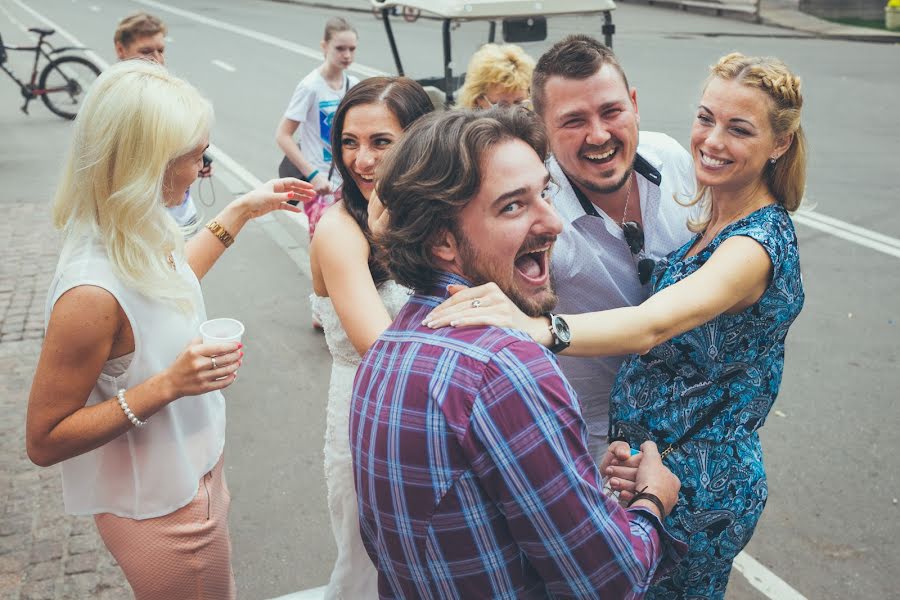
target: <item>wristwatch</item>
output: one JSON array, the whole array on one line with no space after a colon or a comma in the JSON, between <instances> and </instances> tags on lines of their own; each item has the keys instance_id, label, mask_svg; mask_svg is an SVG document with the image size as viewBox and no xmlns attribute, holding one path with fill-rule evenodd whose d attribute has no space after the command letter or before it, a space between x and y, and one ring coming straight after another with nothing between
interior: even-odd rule
<instances>
[{"instance_id":1,"label":"wristwatch","mask_svg":"<svg viewBox=\"0 0 900 600\"><path fill-rule=\"evenodd\" d=\"M571 342L571 333L568 325L564 319L560 316L548 312L543 315L550 320L549 330L552 336L552 344L548 349L554 353L558 353L568 348Z\"/></svg>"}]
</instances>

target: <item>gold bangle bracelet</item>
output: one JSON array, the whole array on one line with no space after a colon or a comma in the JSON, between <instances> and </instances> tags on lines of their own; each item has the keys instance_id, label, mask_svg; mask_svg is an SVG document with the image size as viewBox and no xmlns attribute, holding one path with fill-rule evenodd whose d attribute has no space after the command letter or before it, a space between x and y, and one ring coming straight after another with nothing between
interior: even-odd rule
<instances>
[{"instance_id":1,"label":"gold bangle bracelet","mask_svg":"<svg viewBox=\"0 0 900 600\"><path fill-rule=\"evenodd\" d=\"M226 248L230 247L234 241L233 236L221 225L217 221L213 220L206 225L206 228L219 239Z\"/></svg>"}]
</instances>

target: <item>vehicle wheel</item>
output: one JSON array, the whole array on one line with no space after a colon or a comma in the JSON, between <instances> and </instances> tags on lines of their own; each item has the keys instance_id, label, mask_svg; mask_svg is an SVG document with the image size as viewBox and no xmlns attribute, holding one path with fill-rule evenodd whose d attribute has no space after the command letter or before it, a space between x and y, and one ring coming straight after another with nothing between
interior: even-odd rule
<instances>
[{"instance_id":1,"label":"vehicle wheel","mask_svg":"<svg viewBox=\"0 0 900 600\"><path fill-rule=\"evenodd\" d=\"M403 6L403 17L406 22L412 23L416 22L419 18L421 14L421 10L419 9L407 6Z\"/></svg>"},{"instance_id":2,"label":"vehicle wheel","mask_svg":"<svg viewBox=\"0 0 900 600\"><path fill-rule=\"evenodd\" d=\"M49 62L40 74L39 84L42 100L49 110L58 116L68 119L74 119L89 89L100 74L100 69L92 62L84 58L76 56L65 56Z\"/></svg>"}]
</instances>

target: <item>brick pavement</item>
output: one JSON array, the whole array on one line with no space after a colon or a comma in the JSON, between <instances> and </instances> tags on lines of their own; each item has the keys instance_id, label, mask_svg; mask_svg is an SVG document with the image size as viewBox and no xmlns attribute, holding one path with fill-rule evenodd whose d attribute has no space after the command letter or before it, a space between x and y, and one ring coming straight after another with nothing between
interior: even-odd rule
<instances>
[{"instance_id":1,"label":"brick pavement","mask_svg":"<svg viewBox=\"0 0 900 600\"><path fill-rule=\"evenodd\" d=\"M28 461L24 446L24 425L28 394L43 335L43 312L46 292L56 264L57 244L45 199L51 196L53 183L41 174L58 169L58 163L39 149L18 146L0 153L0 176L4 183L0 206L5 211L0 226L0 367L0 600L117 599L132 597L123 575L97 535L92 518L66 516L63 511L61 480L58 466L42 469ZM6 115L0 121L4 134L22 133L20 119ZM14 136L20 141L31 136ZM31 168L18 169L23 164Z\"/></svg>"},{"instance_id":2,"label":"brick pavement","mask_svg":"<svg viewBox=\"0 0 900 600\"><path fill-rule=\"evenodd\" d=\"M32 464L25 453L25 414L29 391L43 336L44 302L57 260L57 237L51 226L49 204L57 179L62 155L68 144L70 124L36 108L29 118L14 109L20 102L13 87L4 84L0 86L0 105L12 110L0 110L0 181L4 182L0 191L0 318L0 600L89 599L110 600L133 597L123 575L100 540L91 517L69 517L63 512L62 489L59 467L43 469Z\"/></svg>"}]
</instances>

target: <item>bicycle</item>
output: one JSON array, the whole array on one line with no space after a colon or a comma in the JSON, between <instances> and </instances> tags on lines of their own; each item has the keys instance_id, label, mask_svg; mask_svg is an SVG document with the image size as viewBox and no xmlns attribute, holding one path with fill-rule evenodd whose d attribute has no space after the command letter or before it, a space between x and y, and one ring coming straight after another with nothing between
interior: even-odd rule
<instances>
[{"instance_id":1,"label":"bicycle","mask_svg":"<svg viewBox=\"0 0 900 600\"><path fill-rule=\"evenodd\" d=\"M38 39L36 46L5 46L0 35L0 68L19 85L22 96L25 100L21 110L28 115L28 104L39 96L49 110L60 117L71 120L76 117L79 106L91 84L95 81L101 71L94 63L80 56L67 56L53 57L60 53L75 50L85 50L74 46L55 48L43 39L55 33L53 29L32 28L28 30L37 35ZM35 56L30 81L26 83L19 79L7 65L7 50L33 52ZM38 74L38 68L41 55L49 61Z\"/></svg>"}]
</instances>

